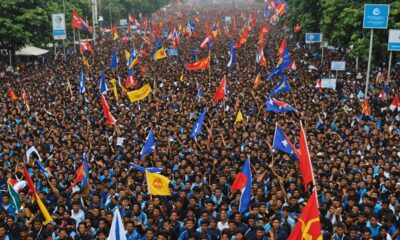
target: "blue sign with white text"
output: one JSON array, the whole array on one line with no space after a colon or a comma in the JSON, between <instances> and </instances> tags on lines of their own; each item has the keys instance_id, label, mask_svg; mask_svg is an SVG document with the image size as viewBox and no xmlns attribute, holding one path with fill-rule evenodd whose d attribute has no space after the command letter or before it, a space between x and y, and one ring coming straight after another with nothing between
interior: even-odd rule
<instances>
[{"instance_id":1,"label":"blue sign with white text","mask_svg":"<svg viewBox=\"0 0 400 240\"><path fill-rule=\"evenodd\" d=\"M388 20L390 8L390 5L384 4L365 4L364 7L364 11L363 28L370 29L387 29L388 27Z\"/></svg>"},{"instance_id":2,"label":"blue sign with white text","mask_svg":"<svg viewBox=\"0 0 400 240\"><path fill-rule=\"evenodd\" d=\"M306 41L304 42L309 43L318 43L322 42L322 34L320 33L306 33Z\"/></svg>"}]
</instances>

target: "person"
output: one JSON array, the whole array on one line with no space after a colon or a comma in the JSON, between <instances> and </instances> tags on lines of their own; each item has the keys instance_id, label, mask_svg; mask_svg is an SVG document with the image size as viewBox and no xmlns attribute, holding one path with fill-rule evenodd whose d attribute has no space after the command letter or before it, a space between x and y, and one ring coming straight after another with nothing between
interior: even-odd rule
<instances>
[{"instance_id":1,"label":"person","mask_svg":"<svg viewBox=\"0 0 400 240\"><path fill-rule=\"evenodd\" d=\"M272 235L274 239L279 240L287 239L289 235L285 228L281 227L280 224L280 220L278 217L274 217L272 220L272 227L269 231L271 237Z\"/></svg>"}]
</instances>

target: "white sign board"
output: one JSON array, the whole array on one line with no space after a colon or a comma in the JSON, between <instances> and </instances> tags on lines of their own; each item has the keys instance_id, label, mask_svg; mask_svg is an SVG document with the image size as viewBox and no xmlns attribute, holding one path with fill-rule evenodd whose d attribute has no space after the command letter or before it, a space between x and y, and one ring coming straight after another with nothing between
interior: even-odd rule
<instances>
[{"instance_id":1,"label":"white sign board","mask_svg":"<svg viewBox=\"0 0 400 240\"><path fill-rule=\"evenodd\" d=\"M400 51L400 30L391 29L390 28L389 33L388 50L391 51Z\"/></svg>"},{"instance_id":2,"label":"white sign board","mask_svg":"<svg viewBox=\"0 0 400 240\"><path fill-rule=\"evenodd\" d=\"M346 63L345 61L332 61L331 64L331 70L336 71L345 71L345 67Z\"/></svg>"},{"instance_id":3,"label":"white sign board","mask_svg":"<svg viewBox=\"0 0 400 240\"><path fill-rule=\"evenodd\" d=\"M65 19L65 15L61 13L59 14L52 14L52 18L53 36L54 40L65 40L66 38L66 34Z\"/></svg>"},{"instance_id":4,"label":"white sign board","mask_svg":"<svg viewBox=\"0 0 400 240\"><path fill-rule=\"evenodd\" d=\"M120 26L124 26L128 25L128 23L127 19L120 19Z\"/></svg>"},{"instance_id":5,"label":"white sign board","mask_svg":"<svg viewBox=\"0 0 400 240\"><path fill-rule=\"evenodd\" d=\"M225 16L225 22L230 24L231 22L231 16Z\"/></svg>"},{"instance_id":6,"label":"white sign board","mask_svg":"<svg viewBox=\"0 0 400 240\"><path fill-rule=\"evenodd\" d=\"M335 78L323 78L319 81L318 81L315 87L318 88L327 88L331 89L336 90L336 85L337 79Z\"/></svg>"}]
</instances>

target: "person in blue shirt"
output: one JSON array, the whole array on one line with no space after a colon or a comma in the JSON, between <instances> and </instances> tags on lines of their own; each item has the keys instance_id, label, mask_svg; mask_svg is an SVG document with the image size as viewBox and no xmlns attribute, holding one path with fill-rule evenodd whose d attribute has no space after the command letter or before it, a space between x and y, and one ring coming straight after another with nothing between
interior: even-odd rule
<instances>
[{"instance_id":1,"label":"person in blue shirt","mask_svg":"<svg viewBox=\"0 0 400 240\"><path fill-rule=\"evenodd\" d=\"M186 228L186 230L181 233L178 239L179 240L188 240L189 238L190 233L195 232L195 223L194 219L189 218L189 219L186 220L185 230Z\"/></svg>"},{"instance_id":2,"label":"person in blue shirt","mask_svg":"<svg viewBox=\"0 0 400 240\"><path fill-rule=\"evenodd\" d=\"M377 237L379 235L379 231L382 225L383 224L379 223L379 219L377 215L372 215L366 225L367 228L370 229L372 236L373 237Z\"/></svg>"}]
</instances>

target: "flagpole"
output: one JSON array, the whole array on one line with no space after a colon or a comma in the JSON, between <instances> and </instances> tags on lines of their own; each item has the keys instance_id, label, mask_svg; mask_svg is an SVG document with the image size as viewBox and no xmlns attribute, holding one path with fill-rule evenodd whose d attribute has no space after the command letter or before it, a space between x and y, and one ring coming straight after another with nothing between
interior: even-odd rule
<instances>
[{"instance_id":1,"label":"flagpole","mask_svg":"<svg viewBox=\"0 0 400 240\"><path fill-rule=\"evenodd\" d=\"M75 54L76 52L76 39L75 32L75 28L73 28L73 38L74 44L73 42L74 49Z\"/></svg>"}]
</instances>

